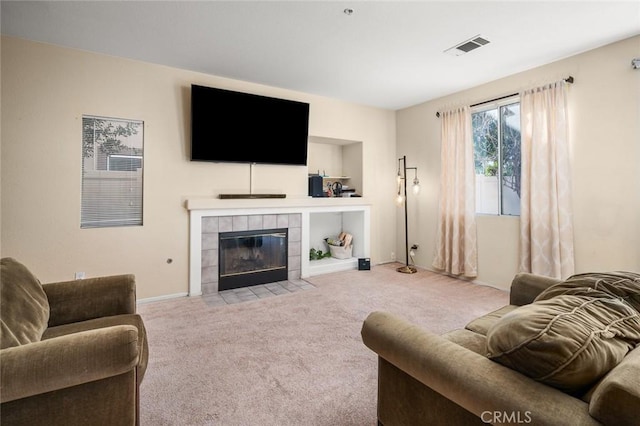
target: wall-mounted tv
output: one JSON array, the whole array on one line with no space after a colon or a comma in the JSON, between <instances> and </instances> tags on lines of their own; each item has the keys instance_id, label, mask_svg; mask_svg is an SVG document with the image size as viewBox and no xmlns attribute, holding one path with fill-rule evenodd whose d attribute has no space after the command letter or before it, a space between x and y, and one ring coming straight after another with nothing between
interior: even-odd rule
<instances>
[{"instance_id":1,"label":"wall-mounted tv","mask_svg":"<svg viewBox=\"0 0 640 426\"><path fill-rule=\"evenodd\" d=\"M302 166L307 164L309 104L301 102L197 85L191 85L191 161L198 161L277 164Z\"/></svg>"}]
</instances>

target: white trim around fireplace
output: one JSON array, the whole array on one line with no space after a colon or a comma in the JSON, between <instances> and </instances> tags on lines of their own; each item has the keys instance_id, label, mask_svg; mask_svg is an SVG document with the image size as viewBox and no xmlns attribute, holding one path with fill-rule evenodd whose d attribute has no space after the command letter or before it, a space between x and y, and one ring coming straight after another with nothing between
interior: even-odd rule
<instances>
[{"instance_id":1,"label":"white trim around fireplace","mask_svg":"<svg viewBox=\"0 0 640 426\"><path fill-rule=\"evenodd\" d=\"M301 214L301 278L331 272L357 268L357 258L370 257L370 206L363 198L313 198L224 200L209 198L187 199L186 206L190 216L189 255L189 296L197 296L202 294L202 219L206 217L282 214ZM312 244L311 238L317 239L324 231L332 233L332 229L317 229L329 222L336 222L340 220L340 226L354 235L354 257L350 259L325 259L318 261L310 261L308 254Z\"/></svg>"}]
</instances>

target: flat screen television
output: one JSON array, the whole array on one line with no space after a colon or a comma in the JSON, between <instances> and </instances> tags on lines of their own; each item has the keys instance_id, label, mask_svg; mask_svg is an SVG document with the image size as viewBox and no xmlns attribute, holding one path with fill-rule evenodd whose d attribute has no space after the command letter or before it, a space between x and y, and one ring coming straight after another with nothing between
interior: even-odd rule
<instances>
[{"instance_id":1,"label":"flat screen television","mask_svg":"<svg viewBox=\"0 0 640 426\"><path fill-rule=\"evenodd\" d=\"M263 96L192 84L191 89L191 161L254 163L304 166L307 165L309 109L308 103Z\"/></svg>"}]
</instances>

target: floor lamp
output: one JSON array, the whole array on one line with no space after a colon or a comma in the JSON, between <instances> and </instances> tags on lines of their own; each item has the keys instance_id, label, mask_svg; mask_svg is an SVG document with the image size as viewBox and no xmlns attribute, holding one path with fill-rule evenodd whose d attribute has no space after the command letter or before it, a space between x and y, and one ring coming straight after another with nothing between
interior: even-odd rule
<instances>
[{"instance_id":1,"label":"floor lamp","mask_svg":"<svg viewBox=\"0 0 640 426\"><path fill-rule=\"evenodd\" d=\"M419 182L417 175L417 167L407 167L406 160L406 155L398 159L398 172L397 176L398 194L396 200L398 204L404 204L405 243L405 266L397 268L397 272L413 274L417 272L417 269L413 266L409 266L409 254L408 231L408 219L407 196L407 170L414 170L415 172L413 183L413 192L417 195L420 189Z\"/></svg>"}]
</instances>

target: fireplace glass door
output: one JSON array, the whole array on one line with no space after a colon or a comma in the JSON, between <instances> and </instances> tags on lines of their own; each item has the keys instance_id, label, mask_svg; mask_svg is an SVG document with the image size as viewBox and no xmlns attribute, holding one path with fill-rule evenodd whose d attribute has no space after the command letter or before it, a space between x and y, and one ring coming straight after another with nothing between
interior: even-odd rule
<instances>
[{"instance_id":1,"label":"fireplace glass door","mask_svg":"<svg viewBox=\"0 0 640 426\"><path fill-rule=\"evenodd\" d=\"M287 228L277 229L220 233L219 238L219 290L223 290L279 281L288 280L288 232Z\"/></svg>"}]
</instances>

